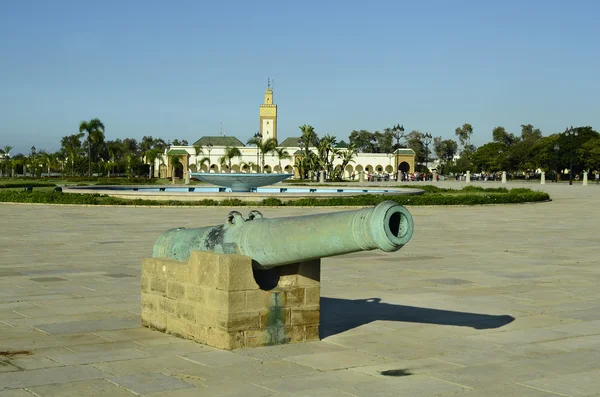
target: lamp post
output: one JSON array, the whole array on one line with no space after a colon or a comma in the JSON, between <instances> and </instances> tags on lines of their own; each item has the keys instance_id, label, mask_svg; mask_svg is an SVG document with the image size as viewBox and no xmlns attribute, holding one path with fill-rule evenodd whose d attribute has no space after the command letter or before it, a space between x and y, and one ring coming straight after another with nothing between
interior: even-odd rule
<instances>
[{"instance_id":1,"label":"lamp post","mask_svg":"<svg viewBox=\"0 0 600 397\"><path fill-rule=\"evenodd\" d=\"M392 127L392 131L397 142L396 143L398 147L400 139L404 137L403 133L405 130L403 126L404 125L397 124L397 125Z\"/></svg>"},{"instance_id":2,"label":"lamp post","mask_svg":"<svg viewBox=\"0 0 600 397\"><path fill-rule=\"evenodd\" d=\"M559 182L558 181L558 156L560 148L559 144L557 142L554 146L555 156L555 183Z\"/></svg>"},{"instance_id":3,"label":"lamp post","mask_svg":"<svg viewBox=\"0 0 600 397\"><path fill-rule=\"evenodd\" d=\"M567 128L564 133L567 138L568 138L569 144L569 158L570 162L569 171L569 185L572 185L573 177L572 173L573 163L574 138L578 136L578 131L571 126L571 127Z\"/></svg>"},{"instance_id":4,"label":"lamp post","mask_svg":"<svg viewBox=\"0 0 600 397\"><path fill-rule=\"evenodd\" d=\"M254 137L257 141L256 143L257 161L256 163L257 173L259 173L259 148L258 141L259 141L261 141L263 136L262 135L260 132L258 132L254 134Z\"/></svg>"},{"instance_id":5,"label":"lamp post","mask_svg":"<svg viewBox=\"0 0 600 397\"><path fill-rule=\"evenodd\" d=\"M206 145L206 146L208 153L208 158L209 160L208 171L206 172L210 173L211 167L211 154L210 154L212 150L213 146L210 142Z\"/></svg>"},{"instance_id":6,"label":"lamp post","mask_svg":"<svg viewBox=\"0 0 600 397\"><path fill-rule=\"evenodd\" d=\"M428 168L428 147L430 143L431 145L432 135L429 133L425 133L423 143L425 144L426 148L426 158L425 156L426 164L426 173L428 174L429 169Z\"/></svg>"}]
</instances>

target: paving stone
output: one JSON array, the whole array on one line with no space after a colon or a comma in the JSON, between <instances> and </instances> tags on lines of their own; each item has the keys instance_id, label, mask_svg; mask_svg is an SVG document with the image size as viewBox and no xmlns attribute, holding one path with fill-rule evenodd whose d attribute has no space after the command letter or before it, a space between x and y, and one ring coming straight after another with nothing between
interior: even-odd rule
<instances>
[{"instance_id":1,"label":"paving stone","mask_svg":"<svg viewBox=\"0 0 600 397\"><path fill-rule=\"evenodd\" d=\"M187 383L161 373L146 373L144 374L140 374L118 377L110 377L109 379L113 382L136 394L140 395L161 392L192 388L193 386Z\"/></svg>"},{"instance_id":2,"label":"paving stone","mask_svg":"<svg viewBox=\"0 0 600 397\"><path fill-rule=\"evenodd\" d=\"M600 389L600 370L594 370L592 371L582 372L565 375L558 375L522 382L520 384L530 387L539 389L558 394L576 397L583 396L589 396L596 395Z\"/></svg>"},{"instance_id":3,"label":"paving stone","mask_svg":"<svg viewBox=\"0 0 600 397\"><path fill-rule=\"evenodd\" d=\"M57 277L44 277L40 278L32 278L31 281L40 282L52 282L63 281L67 281L69 280Z\"/></svg>"},{"instance_id":4,"label":"paving stone","mask_svg":"<svg viewBox=\"0 0 600 397\"><path fill-rule=\"evenodd\" d=\"M306 374L302 374L275 379L257 379L254 383L279 393L304 392L308 390L328 388L341 389L342 384L346 386L372 382L374 378L368 375L354 372L347 370L319 372Z\"/></svg>"},{"instance_id":5,"label":"paving stone","mask_svg":"<svg viewBox=\"0 0 600 397\"><path fill-rule=\"evenodd\" d=\"M374 364L389 361L388 359L365 353L352 350L345 350L343 351L338 351L321 353L317 353L288 357L286 360L323 371L349 368Z\"/></svg>"},{"instance_id":6,"label":"paving stone","mask_svg":"<svg viewBox=\"0 0 600 397\"><path fill-rule=\"evenodd\" d=\"M101 331L131 328L141 328L140 319L124 318L109 318L109 319L81 321L41 325L35 327L50 334L69 334Z\"/></svg>"},{"instance_id":7,"label":"paving stone","mask_svg":"<svg viewBox=\"0 0 600 397\"><path fill-rule=\"evenodd\" d=\"M557 397L557 394L535 389L517 384L507 384L507 385L486 387L472 390L465 393L458 393L444 394L439 397L505 397L509 396L520 397Z\"/></svg>"},{"instance_id":8,"label":"paving stone","mask_svg":"<svg viewBox=\"0 0 600 397\"><path fill-rule=\"evenodd\" d=\"M359 397L384 396L397 396L401 395L413 397L430 397L446 394L464 392L473 390L467 386L448 382L423 375L412 375L414 376L392 377L385 379L376 379L366 382L361 382L353 384L348 384L344 383L333 387Z\"/></svg>"},{"instance_id":9,"label":"paving stone","mask_svg":"<svg viewBox=\"0 0 600 397\"><path fill-rule=\"evenodd\" d=\"M256 361L256 359L228 351L214 350L204 352L184 354L180 354L179 357L200 364L211 367L224 366L242 362Z\"/></svg>"},{"instance_id":10,"label":"paving stone","mask_svg":"<svg viewBox=\"0 0 600 397\"><path fill-rule=\"evenodd\" d=\"M110 362L93 364L94 367L108 374L116 376L124 376L148 373L160 372L168 374L185 373L192 371L197 367L210 368L196 363L173 356L164 356L162 357L156 357Z\"/></svg>"},{"instance_id":11,"label":"paving stone","mask_svg":"<svg viewBox=\"0 0 600 397\"><path fill-rule=\"evenodd\" d=\"M351 368L350 370L377 377L386 377L385 373L404 372L410 375L433 373L446 370L462 368L465 367L463 365L455 364L433 359L422 359L418 360L391 361L381 364L362 366Z\"/></svg>"},{"instance_id":12,"label":"paving stone","mask_svg":"<svg viewBox=\"0 0 600 397\"><path fill-rule=\"evenodd\" d=\"M62 367L42 369L27 371L0 373L0 390L7 389L15 389L45 385L50 384L59 384L82 380L103 378L104 374L100 371L94 368L87 366L73 366L69 367Z\"/></svg>"},{"instance_id":13,"label":"paving stone","mask_svg":"<svg viewBox=\"0 0 600 397\"><path fill-rule=\"evenodd\" d=\"M16 389L14 390L0 391L0 397L32 397L32 394L27 391L23 389Z\"/></svg>"},{"instance_id":14,"label":"paving stone","mask_svg":"<svg viewBox=\"0 0 600 397\"><path fill-rule=\"evenodd\" d=\"M27 388L41 397L122 397L133 397L135 394L104 379L91 380L72 382L56 385L50 385ZM28 397L32 396L30 393Z\"/></svg>"},{"instance_id":15,"label":"paving stone","mask_svg":"<svg viewBox=\"0 0 600 397\"><path fill-rule=\"evenodd\" d=\"M88 364L136 359L148 357L148 355L132 349L119 349L115 350L111 349L104 349L100 351L87 352L49 356L50 359L64 365L69 365ZM101 346L105 347L106 343Z\"/></svg>"},{"instance_id":16,"label":"paving stone","mask_svg":"<svg viewBox=\"0 0 600 397\"><path fill-rule=\"evenodd\" d=\"M502 362L493 364L474 366L470 366L463 368L438 372L430 376L449 382L465 385L472 388L479 388L491 385L509 384L543 377L553 373L553 371L540 368L534 368L527 366L519 365L514 362Z\"/></svg>"}]
</instances>

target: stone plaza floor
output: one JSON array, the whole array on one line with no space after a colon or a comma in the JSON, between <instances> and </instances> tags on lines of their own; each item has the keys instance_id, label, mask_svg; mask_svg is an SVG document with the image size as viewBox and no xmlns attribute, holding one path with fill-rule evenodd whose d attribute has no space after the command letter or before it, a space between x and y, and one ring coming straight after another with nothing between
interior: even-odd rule
<instances>
[{"instance_id":1,"label":"stone plaza floor","mask_svg":"<svg viewBox=\"0 0 600 397\"><path fill-rule=\"evenodd\" d=\"M600 396L600 185L528 184L551 193L552 203L463 207L409 207L415 222L414 238L398 253L365 252L322 260L321 341L232 351L222 351L140 327L140 259L151 256L153 243L162 231L176 226L195 227L222 223L231 208L134 208L0 204L0 397L100 396L113 397L140 395L179 397L190 396L341 396L449 396L484 397ZM330 208L263 208L265 217L287 216L334 211ZM439 182L440 186L460 187L461 182ZM473 183L499 187L500 183ZM509 188L523 185L509 182Z\"/></svg>"}]
</instances>

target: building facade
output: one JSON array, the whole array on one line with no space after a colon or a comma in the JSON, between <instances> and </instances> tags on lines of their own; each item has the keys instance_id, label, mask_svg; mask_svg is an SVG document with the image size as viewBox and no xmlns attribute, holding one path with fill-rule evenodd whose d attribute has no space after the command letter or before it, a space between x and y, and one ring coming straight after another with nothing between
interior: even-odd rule
<instances>
[{"instance_id":1,"label":"building facade","mask_svg":"<svg viewBox=\"0 0 600 397\"><path fill-rule=\"evenodd\" d=\"M190 146L171 146L156 161L154 168L154 177L170 178L174 172L176 177L183 178L186 172L237 173L255 173L261 168L264 159L264 167L261 172L270 173L287 173L299 176L298 171L294 166L298 157L304 155L302 146L299 137L290 137L280 142L278 147L284 149L284 156L280 158L275 152L262 154L255 146L247 146L236 137L219 136L203 136ZM410 173L415 172L415 154L412 149L402 148L390 153L357 153L352 162L345 167L342 174L345 179L357 178L360 172L373 175L395 174L399 172ZM259 132L262 142L272 138L278 139L277 130L277 105L273 103L273 91L269 81L264 97L264 103L259 106ZM237 147L242 155L232 159L230 169L227 161L222 161L228 147ZM337 158L333 164L335 168L341 166L342 160ZM341 152L346 151L347 147L339 146L335 148ZM317 147L311 147L310 150L317 153Z\"/></svg>"}]
</instances>

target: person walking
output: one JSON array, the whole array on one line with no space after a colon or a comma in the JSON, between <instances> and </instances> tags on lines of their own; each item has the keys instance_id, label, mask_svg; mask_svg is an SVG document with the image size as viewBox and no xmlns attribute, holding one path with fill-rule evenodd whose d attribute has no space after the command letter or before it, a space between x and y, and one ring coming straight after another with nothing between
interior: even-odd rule
<instances>
[{"instance_id":1,"label":"person walking","mask_svg":"<svg viewBox=\"0 0 600 397\"><path fill-rule=\"evenodd\" d=\"M595 178L596 184L597 186L600 182L600 172L596 171Z\"/></svg>"}]
</instances>

